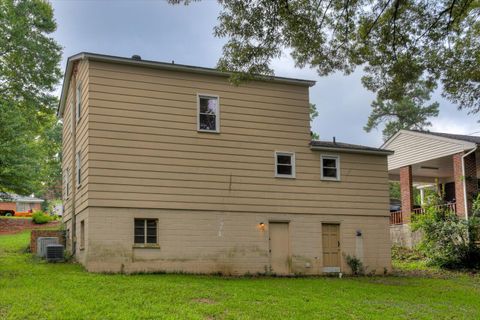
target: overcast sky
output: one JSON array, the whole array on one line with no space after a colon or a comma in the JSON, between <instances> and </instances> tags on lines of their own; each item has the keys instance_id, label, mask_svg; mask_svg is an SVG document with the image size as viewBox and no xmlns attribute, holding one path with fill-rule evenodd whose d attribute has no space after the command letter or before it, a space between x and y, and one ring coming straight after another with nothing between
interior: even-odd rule
<instances>
[{"instance_id":1,"label":"overcast sky","mask_svg":"<svg viewBox=\"0 0 480 320\"><path fill-rule=\"evenodd\" d=\"M78 1L52 0L58 26L54 36L64 49L62 67L69 56L84 51L128 57L137 53L144 59L179 63L207 67L215 67L217 60L221 56L224 39L215 38L212 33L220 9L216 1L206 0L186 6L180 5L173 6L161 1ZM334 135L338 141L375 146L381 145L382 141L381 129L366 133L363 129L370 112L370 104L374 97L372 93L363 88L360 81L361 70L348 77L338 73L327 77L319 77L313 69L296 69L290 57L286 55L273 63L275 75L308 79L317 81L316 85L310 89L310 101L316 105L320 115L313 124L313 130L319 133L321 139L330 140ZM479 116L474 117L463 111L457 111L456 107L436 94L434 98L440 102L440 116L432 120L431 131L467 134L480 131Z\"/></svg>"}]
</instances>

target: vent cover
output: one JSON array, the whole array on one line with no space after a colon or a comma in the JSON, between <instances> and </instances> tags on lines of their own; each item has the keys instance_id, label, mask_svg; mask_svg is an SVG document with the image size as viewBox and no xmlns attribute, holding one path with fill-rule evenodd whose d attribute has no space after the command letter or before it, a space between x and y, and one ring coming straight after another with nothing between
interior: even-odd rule
<instances>
[{"instance_id":1,"label":"vent cover","mask_svg":"<svg viewBox=\"0 0 480 320\"><path fill-rule=\"evenodd\" d=\"M46 260L49 262L59 262L64 261L64 246L59 244L48 244L46 248Z\"/></svg>"},{"instance_id":2,"label":"vent cover","mask_svg":"<svg viewBox=\"0 0 480 320\"><path fill-rule=\"evenodd\" d=\"M59 243L59 239L56 237L39 237L37 240L37 256L44 258L46 255L46 249L47 245L53 244L57 244Z\"/></svg>"}]
</instances>

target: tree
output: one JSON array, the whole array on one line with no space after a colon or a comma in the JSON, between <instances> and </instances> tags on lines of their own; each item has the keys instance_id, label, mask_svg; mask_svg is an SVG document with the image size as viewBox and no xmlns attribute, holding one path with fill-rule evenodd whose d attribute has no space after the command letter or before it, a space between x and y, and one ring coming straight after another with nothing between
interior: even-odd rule
<instances>
[{"instance_id":1,"label":"tree","mask_svg":"<svg viewBox=\"0 0 480 320\"><path fill-rule=\"evenodd\" d=\"M252 78L255 74L272 75L274 71L269 67L272 60L279 57L288 47L297 67L309 66L316 69L320 77L339 71L349 74L362 65L365 73L362 84L377 95L377 103L373 105L374 113L378 103L389 103L393 107L411 105L411 113L419 111L420 126L427 114L436 115L432 110L425 113L420 106L412 103L405 104L404 97L411 97L411 89L420 86L430 94L441 82L443 95L460 107L477 114L480 110L480 18L480 2L476 0L282 0L275 1L265 0L219 0L222 7L214 34L228 39L223 48L223 55L218 64L219 69L233 72L232 81L236 82ZM171 0L171 2L189 4L189 0Z\"/></svg>"},{"instance_id":2,"label":"tree","mask_svg":"<svg viewBox=\"0 0 480 320\"><path fill-rule=\"evenodd\" d=\"M62 139L63 123L57 119L56 115L50 115L46 120L41 133L36 142L39 146L40 150L39 155L40 170L41 188L38 195L48 199L54 199L61 198L61 190L62 176L61 172L62 146Z\"/></svg>"},{"instance_id":3,"label":"tree","mask_svg":"<svg viewBox=\"0 0 480 320\"><path fill-rule=\"evenodd\" d=\"M46 161L46 155L51 153L44 149L49 138L44 134L49 134L54 116L57 99L51 94L60 78L59 64L61 56L61 48L48 34L52 33L56 27L53 17L53 9L48 2L40 0L2 0L0 4L0 144L2 152L0 154L0 192L14 192L25 194L41 190L45 183L43 180L45 169L43 165Z\"/></svg>"},{"instance_id":4,"label":"tree","mask_svg":"<svg viewBox=\"0 0 480 320\"><path fill-rule=\"evenodd\" d=\"M319 115L315 104L310 103L310 122L313 123L314 119ZM314 140L319 140L319 134L313 131L311 131L311 138Z\"/></svg>"},{"instance_id":5,"label":"tree","mask_svg":"<svg viewBox=\"0 0 480 320\"><path fill-rule=\"evenodd\" d=\"M418 86L412 88L412 92L405 96L401 97L398 101L392 100L384 100L378 99L372 103L372 111L364 128L369 133L373 128L377 128L380 123L386 123L383 132L383 139L386 141L397 132L402 129L406 129L423 130L432 124L428 120L429 117L434 117L438 116L438 103L433 103L427 106L424 105L430 98L429 90Z\"/></svg>"}]
</instances>

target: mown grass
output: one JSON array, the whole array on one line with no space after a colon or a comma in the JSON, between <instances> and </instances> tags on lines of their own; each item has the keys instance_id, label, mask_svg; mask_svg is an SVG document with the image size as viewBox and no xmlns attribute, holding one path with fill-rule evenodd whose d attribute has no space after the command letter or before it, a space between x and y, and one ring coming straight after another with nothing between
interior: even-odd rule
<instances>
[{"instance_id":1,"label":"mown grass","mask_svg":"<svg viewBox=\"0 0 480 320\"><path fill-rule=\"evenodd\" d=\"M37 260L24 251L28 244L29 232L20 234L0 236L0 319L7 319L480 319L480 277L462 274L451 274L446 277L422 277L400 276L351 278L227 278L216 276L172 275L112 275L87 273L78 264L47 264Z\"/></svg>"}]
</instances>

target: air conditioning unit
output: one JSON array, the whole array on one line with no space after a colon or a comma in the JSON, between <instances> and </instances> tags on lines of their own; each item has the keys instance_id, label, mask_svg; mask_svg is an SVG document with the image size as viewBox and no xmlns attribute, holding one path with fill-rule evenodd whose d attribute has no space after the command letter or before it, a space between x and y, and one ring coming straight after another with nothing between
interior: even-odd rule
<instances>
[{"instance_id":1,"label":"air conditioning unit","mask_svg":"<svg viewBox=\"0 0 480 320\"><path fill-rule=\"evenodd\" d=\"M59 244L48 244L46 248L46 258L47 262L60 262L64 261L64 246Z\"/></svg>"},{"instance_id":2,"label":"air conditioning unit","mask_svg":"<svg viewBox=\"0 0 480 320\"><path fill-rule=\"evenodd\" d=\"M47 245L53 244L57 244L59 243L59 239L56 237L39 237L37 240L37 256L44 258L46 255L46 249Z\"/></svg>"}]
</instances>

